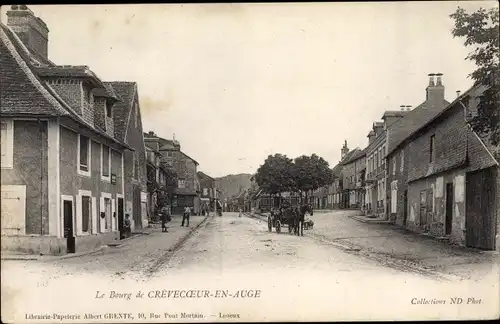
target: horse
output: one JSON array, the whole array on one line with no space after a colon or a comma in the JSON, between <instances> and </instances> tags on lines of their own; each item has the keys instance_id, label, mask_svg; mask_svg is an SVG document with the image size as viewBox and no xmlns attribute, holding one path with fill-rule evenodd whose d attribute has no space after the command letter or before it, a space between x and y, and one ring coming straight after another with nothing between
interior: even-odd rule
<instances>
[{"instance_id":1,"label":"horse","mask_svg":"<svg viewBox=\"0 0 500 324\"><path fill-rule=\"evenodd\" d=\"M305 204L300 206L295 214L296 218L295 217L294 231L297 236L303 236L303 228L304 224L305 214L307 212L311 215L313 215L313 209L311 204Z\"/></svg>"}]
</instances>

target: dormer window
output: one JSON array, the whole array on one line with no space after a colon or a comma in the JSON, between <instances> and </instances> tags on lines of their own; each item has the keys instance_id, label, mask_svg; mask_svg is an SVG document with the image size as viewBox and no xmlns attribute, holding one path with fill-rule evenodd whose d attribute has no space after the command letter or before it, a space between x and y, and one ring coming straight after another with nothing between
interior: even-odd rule
<instances>
[{"instance_id":1,"label":"dormer window","mask_svg":"<svg viewBox=\"0 0 500 324\"><path fill-rule=\"evenodd\" d=\"M112 118L112 105L108 103L107 102L105 107L106 113L106 117L111 118Z\"/></svg>"}]
</instances>

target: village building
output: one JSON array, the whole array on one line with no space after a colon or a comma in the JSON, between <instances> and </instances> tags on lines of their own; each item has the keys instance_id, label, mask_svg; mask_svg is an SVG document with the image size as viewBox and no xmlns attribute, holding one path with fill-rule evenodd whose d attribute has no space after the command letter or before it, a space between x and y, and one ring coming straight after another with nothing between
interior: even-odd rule
<instances>
[{"instance_id":1,"label":"village building","mask_svg":"<svg viewBox=\"0 0 500 324\"><path fill-rule=\"evenodd\" d=\"M350 155L342 161L342 166L343 188L344 196L348 197L344 204L345 208L356 209L363 209L365 197L364 192L364 185L366 165L365 156L366 158L366 151L356 148L347 154Z\"/></svg>"},{"instance_id":2,"label":"village building","mask_svg":"<svg viewBox=\"0 0 500 324\"><path fill-rule=\"evenodd\" d=\"M498 250L499 229L498 212L500 208L500 199L499 188L500 182L498 158L499 148L491 145L487 138L481 138L471 127L468 121L477 111L477 105L484 87L475 86L455 100L421 127L406 140L405 158L411 167L407 170L407 193L408 218L405 223L408 229L444 239L459 245L487 250Z\"/></svg>"},{"instance_id":3,"label":"village building","mask_svg":"<svg viewBox=\"0 0 500 324\"><path fill-rule=\"evenodd\" d=\"M155 222L159 221L159 213L160 209L163 205L168 203L167 173L165 166L160 163L161 159L161 153L155 147L157 143L145 142L146 149L147 163L146 167L147 173L147 183L148 191L147 204L148 222L152 221Z\"/></svg>"},{"instance_id":4,"label":"village building","mask_svg":"<svg viewBox=\"0 0 500 324\"><path fill-rule=\"evenodd\" d=\"M144 133L146 143L152 139L158 139L159 145L159 151L161 154L161 162L171 167L175 170L177 177L177 185L174 191L172 201L172 213L177 214L182 214L185 207L190 207L195 215L200 213L200 185L197 173L197 167L199 163L185 153L181 151L181 144L175 139L169 140L159 137L153 132Z\"/></svg>"},{"instance_id":5,"label":"village building","mask_svg":"<svg viewBox=\"0 0 500 324\"><path fill-rule=\"evenodd\" d=\"M139 100L138 87L136 82L126 82L117 81L113 82L105 82L106 86L112 89L121 99L115 106L113 117L114 123L114 134L117 139L126 143L133 148L133 151L125 151L124 156L125 197L125 214L129 214L132 225L132 230L137 230L148 226L148 211L147 203L148 199L147 184L146 161L146 151L143 133L141 113Z\"/></svg>"},{"instance_id":6,"label":"village building","mask_svg":"<svg viewBox=\"0 0 500 324\"><path fill-rule=\"evenodd\" d=\"M124 170L124 153L135 150L116 135L116 126L113 116L116 112L116 106L122 99L86 66L58 66L48 59L48 29L44 22L24 5L14 5L7 13L7 26L0 24L0 61L2 80L0 84L1 118L1 211L2 249L45 254L62 254L90 250L119 239L123 224L125 191Z\"/></svg>"},{"instance_id":7,"label":"village building","mask_svg":"<svg viewBox=\"0 0 500 324\"><path fill-rule=\"evenodd\" d=\"M200 185L200 212L203 214L210 210L212 208L213 210L213 201L216 197L216 183L215 179L200 171L197 172Z\"/></svg>"},{"instance_id":8,"label":"village building","mask_svg":"<svg viewBox=\"0 0 500 324\"><path fill-rule=\"evenodd\" d=\"M404 105L402 109L405 113L404 117L399 119L390 126L390 136L388 136L388 150L385 158L388 166L386 195L388 198L388 219L393 222L401 226L406 226L406 222L408 218L408 171L410 167L408 158L406 156L408 149L407 144L411 135L442 111L449 103L445 98L445 88L442 82L442 75L429 74L429 81L426 91L426 100L412 110L406 110Z\"/></svg>"}]
</instances>

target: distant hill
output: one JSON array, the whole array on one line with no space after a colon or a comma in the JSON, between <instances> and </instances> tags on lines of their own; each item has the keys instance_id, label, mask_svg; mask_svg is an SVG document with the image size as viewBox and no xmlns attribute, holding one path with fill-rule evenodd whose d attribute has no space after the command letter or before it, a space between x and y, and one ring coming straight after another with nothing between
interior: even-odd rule
<instances>
[{"instance_id":1,"label":"distant hill","mask_svg":"<svg viewBox=\"0 0 500 324\"><path fill-rule=\"evenodd\" d=\"M235 175L228 175L223 177L215 178L218 187L222 192L223 196L229 198L237 195L243 191L250 188L251 184L251 180L252 174L237 174Z\"/></svg>"}]
</instances>

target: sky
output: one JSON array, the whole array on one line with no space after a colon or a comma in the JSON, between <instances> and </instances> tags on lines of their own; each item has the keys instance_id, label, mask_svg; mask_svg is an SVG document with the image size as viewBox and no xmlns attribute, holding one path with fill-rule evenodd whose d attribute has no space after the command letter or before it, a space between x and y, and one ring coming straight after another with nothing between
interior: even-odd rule
<instances>
[{"instance_id":1,"label":"sky","mask_svg":"<svg viewBox=\"0 0 500 324\"><path fill-rule=\"evenodd\" d=\"M45 21L49 29L49 58L59 65L87 65L104 81L136 81L138 85L144 132L153 131L159 136L180 141L182 151L199 162L199 169L214 177L240 173L254 173L269 154L282 153L292 158L315 153L326 159L332 167L338 163L342 145L346 139L350 149L367 147L367 135L375 121L380 121L385 110L399 110L400 105L416 106L424 101L429 73L443 73L446 100L453 101L457 90L465 91L473 84L468 76L475 66L465 59L470 49L465 47L462 39L452 37L453 20L449 16L459 6L469 10L497 5L495 1L429 2L242 4L165 4L42 6L28 6L36 15ZM5 24L7 6L3 6L1 18Z\"/></svg>"}]
</instances>

